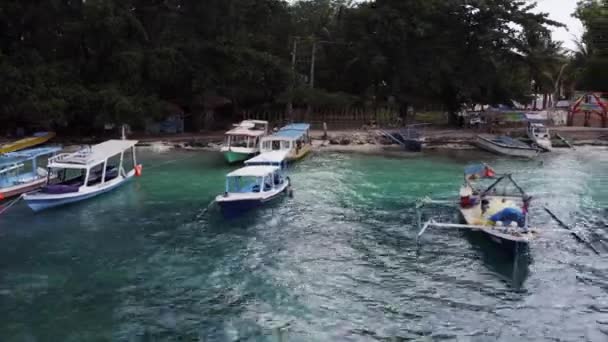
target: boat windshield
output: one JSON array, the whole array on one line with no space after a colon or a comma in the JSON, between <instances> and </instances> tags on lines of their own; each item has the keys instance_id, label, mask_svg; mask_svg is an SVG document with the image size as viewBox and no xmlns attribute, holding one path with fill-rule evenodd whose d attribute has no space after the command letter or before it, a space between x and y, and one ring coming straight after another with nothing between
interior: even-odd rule
<instances>
[{"instance_id":1,"label":"boat windshield","mask_svg":"<svg viewBox=\"0 0 608 342\"><path fill-rule=\"evenodd\" d=\"M536 133L543 134L547 133L547 129L543 127L536 127L535 129Z\"/></svg>"},{"instance_id":2,"label":"boat windshield","mask_svg":"<svg viewBox=\"0 0 608 342\"><path fill-rule=\"evenodd\" d=\"M291 149L291 145L290 141L282 140L270 140L268 141L264 141L263 146L263 150L266 151L274 151L287 150Z\"/></svg>"},{"instance_id":3,"label":"boat windshield","mask_svg":"<svg viewBox=\"0 0 608 342\"><path fill-rule=\"evenodd\" d=\"M263 177L243 176L237 176L233 177L227 177L226 190L229 193L243 193L260 192L260 186L262 183Z\"/></svg>"},{"instance_id":4,"label":"boat windshield","mask_svg":"<svg viewBox=\"0 0 608 342\"><path fill-rule=\"evenodd\" d=\"M225 139L225 145L229 147L253 148L257 145L257 142L258 138L254 137L245 136L239 135L228 135Z\"/></svg>"}]
</instances>

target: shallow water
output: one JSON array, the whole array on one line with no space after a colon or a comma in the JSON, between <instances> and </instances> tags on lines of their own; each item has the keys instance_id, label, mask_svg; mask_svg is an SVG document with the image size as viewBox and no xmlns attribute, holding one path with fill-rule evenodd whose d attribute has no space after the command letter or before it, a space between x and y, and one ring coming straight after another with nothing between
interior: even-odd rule
<instances>
[{"instance_id":1,"label":"shallow water","mask_svg":"<svg viewBox=\"0 0 608 342\"><path fill-rule=\"evenodd\" d=\"M0 217L0 341L271 341L272 329L287 324L289 341L375 341L389 338L482 341L608 341L608 259L594 253L558 228L541 208L545 204L591 239L608 238L608 149L583 148L542 156L542 162L509 160L468 151L403 158L321 153L308 158L291 169L295 195L233 221L225 221L211 203L215 195L223 191L223 176L229 169L218 154L177 152L162 154L142 152L143 176L121 189L91 201L34 215L21 204ZM529 256L515 260L499 253L491 244L477 236L455 231L430 230L423 236L421 249L416 248L415 200L422 196L447 197L455 195L462 180L462 169L470 161L486 161L500 171L515 172L515 179L535 197L532 224L549 230L530 248ZM453 220L454 212L437 207L426 215Z\"/></svg>"}]
</instances>

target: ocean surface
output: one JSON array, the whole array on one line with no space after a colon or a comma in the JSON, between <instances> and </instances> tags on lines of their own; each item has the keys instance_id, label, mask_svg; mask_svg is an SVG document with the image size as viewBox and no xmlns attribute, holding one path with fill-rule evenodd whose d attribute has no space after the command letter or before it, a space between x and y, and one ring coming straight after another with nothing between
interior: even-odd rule
<instances>
[{"instance_id":1,"label":"ocean surface","mask_svg":"<svg viewBox=\"0 0 608 342\"><path fill-rule=\"evenodd\" d=\"M288 341L608 341L608 245L599 240L608 240L608 148L581 147L574 151L562 150L533 161L505 159L474 151L454 151L408 157L365 156L324 152L311 155L291 168L294 198L286 197L235 220L225 221L212 201L224 189L224 175L235 168L224 164L220 154L177 151L162 153L140 151L144 175L116 191L82 203L33 214L22 202L0 216L0 342L82 341L278 341L279 329ZM478 161L488 162L499 172L513 172L515 180L533 196L530 222L544 233L518 258L506 257L495 245L471 232L431 229L416 244L417 224L415 204L420 197L454 198L462 182L464 165ZM553 222L542 206L547 206L605 253L600 257ZM457 219L453 208L433 207L425 211L425 217L449 221Z\"/></svg>"}]
</instances>

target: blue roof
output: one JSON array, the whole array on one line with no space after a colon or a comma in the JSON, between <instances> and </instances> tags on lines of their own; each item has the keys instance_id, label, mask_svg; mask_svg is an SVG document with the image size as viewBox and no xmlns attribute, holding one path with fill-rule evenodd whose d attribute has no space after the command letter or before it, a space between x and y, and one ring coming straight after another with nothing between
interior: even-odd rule
<instances>
[{"instance_id":1,"label":"blue roof","mask_svg":"<svg viewBox=\"0 0 608 342\"><path fill-rule=\"evenodd\" d=\"M276 133L271 137L279 137L284 138L297 139L305 135L310 128L310 124L300 123L295 124L291 124L283 127Z\"/></svg>"},{"instance_id":2,"label":"blue roof","mask_svg":"<svg viewBox=\"0 0 608 342\"><path fill-rule=\"evenodd\" d=\"M15 152L7 153L0 156L0 167L22 162L30 160L46 155L50 155L58 152L62 150L62 147L58 146L51 146L49 147L41 147L28 149Z\"/></svg>"}]
</instances>

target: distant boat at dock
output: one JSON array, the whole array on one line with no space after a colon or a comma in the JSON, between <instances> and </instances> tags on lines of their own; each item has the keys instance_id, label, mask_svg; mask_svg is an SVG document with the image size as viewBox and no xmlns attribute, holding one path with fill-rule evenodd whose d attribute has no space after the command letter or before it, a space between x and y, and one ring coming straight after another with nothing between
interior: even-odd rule
<instances>
[{"instance_id":1,"label":"distant boat at dock","mask_svg":"<svg viewBox=\"0 0 608 342\"><path fill-rule=\"evenodd\" d=\"M58 182L51 182L37 191L23 195L23 199L32 210L38 211L88 199L110 191L122 185L135 176L141 174L141 165L136 164L135 147L138 141L128 140L110 140L103 143L86 148L74 153L63 153L50 158L47 167L49 174L56 173ZM132 155L132 169L128 171L125 168L125 154L130 151Z\"/></svg>"},{"instance_id":2,"label":"distant boat at dock","mask_svg":"<svg viewBox=\"0 0 608 342\"><path fill-rule=\"evenodd\" d=\"M552 145L550 132L546 126L540 123L529 123L527 129L527 134L531 141L537 146L543 150L548 152L552 151Z\"/></svg>"},{"instance_id":3,"label":"distant boat at dock","mask_svg":"<svg viewBox=\"0 0 608 342\"><path fill-rule=\"evenodd\" d=\"M421 152L424 144L426 140L422 131L424 127L430 124L412 124L414 125L409 125L404 128L396 130L380 130L379 133L385 137L398 144L402 146L406 151L415 152Z\"/></svg>"},{"instance_id":4,"label":"distant boat at dock","mask_svg":"<svg viewBox=\"0 0 608 342\"><path fill-rule=\"evenodd\" d=\"M55 132L39 132L30 137L22 139L6 144L0 145L0 155L6 153L14 152L20 150L29 148L43 144L47 142L55 136Z\"/></svg>"},{"instance_id":5,"label":"distant boat at dock","mask_svg":"<svg viewBox=\"0 0 608 342\"><path fill-rule=\"evenodd\" d=\"M476 142L476 145L480 148L496 154L518 157L533 158L537 156L539 152L536 148L507 136L478 135Z\"/></svg>"},{"instance_id":6,"label":"distant boat at dock","mask_svg":"<svg viewBox=\"0 0 608 342\"><path fill-rule=\"evenodd\" d=\"M298 123L296 124L291 124L283 127L277 132L269 136L262 139L261 150L262 153L277 151L287 151L287 161L295 161L300 159L307 155L311 151L312 147L310 135L310 125L305 123Z\"/></svg>"},{"instance_id":7,"label":"distant boat at dock","mask_svg":"<svg viewBox=\"0 0 608 342\"><path fill-rule=\"evenodd\" d=\"M250 158L260 152L260 139L268 134L268 129L269 125L267 121L255 120L245 120L238 124L236 124L234 128L225 133L225 139L221 150L227 162L232 163L241 162Z\"/></svg>"}]
</instances>

